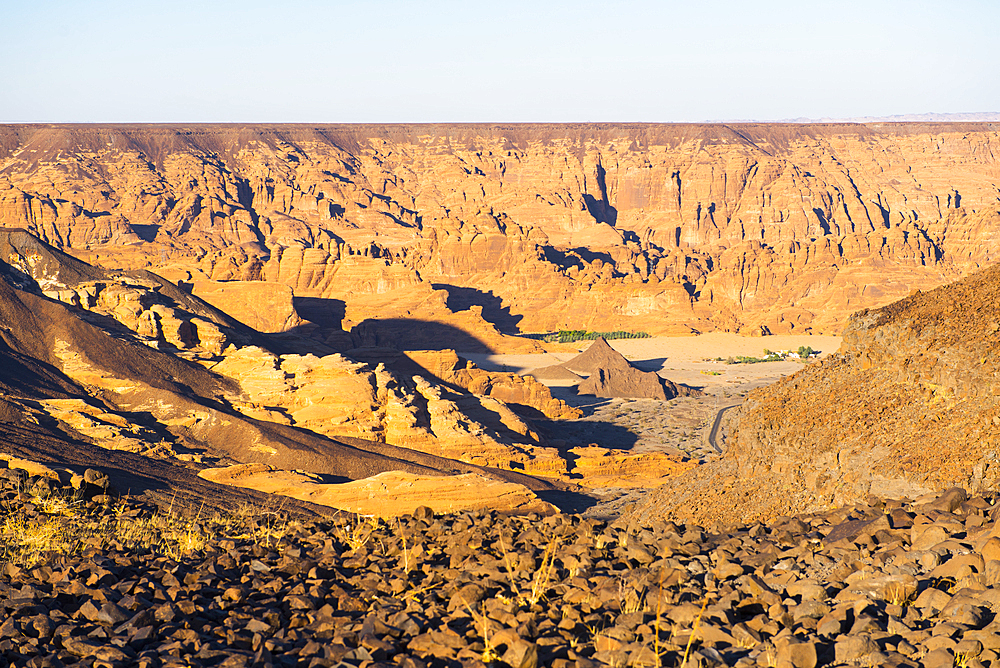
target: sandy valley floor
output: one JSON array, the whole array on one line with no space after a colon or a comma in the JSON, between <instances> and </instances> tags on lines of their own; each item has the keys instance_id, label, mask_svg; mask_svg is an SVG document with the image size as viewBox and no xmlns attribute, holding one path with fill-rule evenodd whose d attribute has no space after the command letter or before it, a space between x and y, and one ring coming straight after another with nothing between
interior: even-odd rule
<instances>
[{"instance_id":1,"label":"sandy valley floor","mask_svg":"<svg viewBox=\"0 0 1000 668\"><path fill-rule=\"evenodd\" d=\"M557 381L544 381L552 390L553 395L584 410L584 419L555 423L549 437L564 441L570 446L594 443L604 447L630 449L636 452L668 452L703 461L720 454L708 441L707 436L719 410L740 403L748 391L774 382L801 369L805 362L791 361L748 364L728 364L712 359L742 356L761 357L765 348L775 351L796 350L801 346L809 346L823 357L840 348L841 337L779 335L764 337L747 337L726 333L711 333L692 337L659 337L644 339L609 341L610 345L641 369L656 372L672 381L701 389L706 394L698 398L680 397L667 402L647 399L605 399L577 394L575 386ZM459 354L485 369L528 373L533 369L568 361L577 354L572 351L529 355L507 355ZM610 505L616 507L635 500L643 493L639 490L604 489ZM590 342L579 342L579 347L584 350Z\"/></svg>"}]
</instances>

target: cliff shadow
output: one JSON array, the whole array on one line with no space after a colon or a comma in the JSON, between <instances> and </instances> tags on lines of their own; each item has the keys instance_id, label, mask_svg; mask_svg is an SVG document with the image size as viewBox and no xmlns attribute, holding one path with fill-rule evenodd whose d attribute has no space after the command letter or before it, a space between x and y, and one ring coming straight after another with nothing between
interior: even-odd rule
<instances>
[{"instance_id":1,"label":"cliff shadow","mask_svg":"<svg viewBox=\"0 0 1000 668\"><path fill-rule=\"evenodd\" d=\"M129 226L134 233L143 241L151 244L155 239L160 228L160 224L146 224L130 223Z\"/></svg>"},{"instance_id":2,"label":"cliff shadow","mask_svg":"<svg viewBox=\"0 0 1000 668\"><path fill-rule=\"evenodd\" d=\"M563 269L568 269L574 266L581 270L585 268L585 264L589 264L599 259L605 264L614 264L614 260L608 252L596 251L583 247L558 249L552 246L543 246L542 249L545 260L550 263L558 266Z\"/></svg>"},{"instance_id":3,"label":"cliff shadow","mask_svg":"<svg viewBox=\"0 0 1000 668\"><path fill-rule=\"evenodd\" d=\"M449 349L488 354L495 352L486 342L473 334L449 324L412 318L368 318L346 332L342 327L345 310L344 302L337 299L295 298L296 311L308 322L287 331L262 335L268 349L277 354L314 354L321 356L336 352L343 353L360 349L379 349L391 351L420 350L444 350ZM363 361L383 361L374 359L369 353Z\"/></svg>"},{"instance_id":4,"label":"cliff shadow","mask_svg":"<svg viewBox=\"0 0 1000 668\"><path fill-rule=\"evenodd\" d=\"M634 367L640 370L650 372L657 372L661 371L664 364L669 358L664 357L656 358L637 360L627 360Z\"/></svg>"},{"instance_id":5,"label":"cliff shadow","mask_svg":"<svg viewBox=\"0 0 1000 668\"><path fill-rule=\"evenodd\" d=\"M510 307L503 307L501 297L494 295L492 291L486 292L473 288L463 287L440 283L430 286L436 290L445 290L448 294L446 306L454 312L467 310L473 306L480 306L482 310L482 317L493 325L501 332L505 334L520 334L518 324L524 316L511 314Z\"/></svg>"},{"instance_id":6,"label":"cliff shadow","mask_svg":"<svg viewBox=\"0 0 1000 668\"><path fill-rule=\"evenodd\" d=\"M443 350L450 349L468 352L489 354L496 352L481 339L466 331L444 323L405 318L392 318L388 319L366 319L351 329L350 336L354 348L386 348L398 350Z\"/></svg>"},{"instance_id":7,"label":"cliff shadow","mask_svg":"<svg viewBox=\"0 0 1000 668\"><path fill-rule=\"evenodd\" d=\"M539 420L535 422L547 439L568 459L575 457L568 451L576 447L594 444L602 447L625 450L631 449L639 440L639 436L623 426L606 421L590 420L600 408L609 405L613 400L592 395L579 394L575 386L568 387L549 387L553 397L564 401L568 404L582 410L585 420Z\"/></svg>"},{"instance_id":8,"label":"cliff shadow","mask_svg":"<svg viewBox=\"0 0 1000 668\"><path fill-rule=\"evenodd\" d=\"M340 330L346 313L346 304L343 300L326 298L302 297L295 296L293 300L293 308L300 317L325 329L333 329Z\"/></svg>"},{"instance_id":9,"label":"cliff shadow","mask_svg":"<svg viewBox=\"0 0 1000 668\"><path fill-rule=\"evenodd\" d=\"M343 330L342 323L346 313L346 305L343 300L335 299L307 297L293 297L293 308L296 314L306 322L287 331L267 333L262 335L267 342L267 348L276 354L313 354L322 356L337 352L344 352L354 346L348 332Z\"/></svg>"},{"instance_id":10,"label":"cliff shadow","mask_svg":"<svg viewBox=\"0 0 1000 668\"><path fill-rule=\"evenodd\" d=\"M589 213L594 217L595 221L610 224L613 228L617 221L618 213L617 209L604 200L598 200L592 195L585 193L582 195L584 203Z\"/></svg>"},{"instance_id":11,"label":"cliff shadow","mask_svg":"<svg viewBox=\"0 0 1000 668\"><path fill-rule=\"evenodd\" d=\"M582 421L563 421L550 420L534 423L547 439L550 446L554 447L568 460L572 462L576 456L569 452L574 448L595 445L605 448L621 450L631 450L639 440L638 436L627 428L610 422L590 420Z\"/></svg>"},{"instance_id":12,"label":"cliff shadow","mask_svg":"<svg viewBox=\"0 0 1000 668\"><path fill-rule=\"evenodd\" d=\"M603 500L598 497L579 492L567 490L538 490L535 493L540 499L553 505L563 512L577 514L582 513L599 504Z\"/></svg>"}]
</instances>

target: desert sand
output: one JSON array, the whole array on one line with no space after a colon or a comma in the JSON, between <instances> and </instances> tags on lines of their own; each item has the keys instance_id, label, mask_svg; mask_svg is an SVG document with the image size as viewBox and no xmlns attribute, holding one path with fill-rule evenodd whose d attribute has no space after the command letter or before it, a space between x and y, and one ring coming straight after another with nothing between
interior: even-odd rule
<instances>
[{"instance_id":1,"label":"desert sand","mask_svg":"<svg viewBox=\"0 0 1000 668\"><path fill-rule=\"evenodd\" d=\"M607 342L640 369L656 371L675 382L710 388L735 384L750 383L789 374L802 367L800 362L793 361L752 364L729 365L711 360L739 356L761 356L765 348L773 351L796 350L801 346L809 346L822 357L836 351L841 343L841 337L829 335L776 335L760 337L751 337L725 332L713 332L694 336L654 337L639 339L617 339ZM590 345L590 341L580 341L577 351L564 351L517 355L470 353L459 352L461 356L474 362L483 369L512 371L521 374L527 374L534 369L566 362ZM546 381L546 385L556 386L574 384L573 381ZM703 371L722 371L722 376L700 374Z\"/></svg>"},{"instance_id":2,"label":"desert sand","mask_svg":"<svg viewBox=\"0 0 1000 668\"><path fill-rule=\"evenodd\" d=\"M556 397L584 411L584 418L579 421L558 423L557 431L569 442L585 439L588 432L594 442L606 447L627 448L635 452L664 452L684 455L700 460L716 456L720 451L707 443L707 431L720 409L741 403L747 391L770 384L803 368L809 362L794 360L749 364L730 364L714 360L740 356L762 357L763 350L796 350L801 346L809 346L823 358L839 349L842 338L835 336L779 335L760 337L746 337L731 333L710 333L696 336L612 340L608 343L640 369L656 372L664 378L704 391L702 397L678 397L668 402L640 399L604 399L576 393L577 380L542 379ZM576 357L577 351L554 351L542 354L522 355L490 355L467 353L461 355L485 369L529 374L533 369L562 363ZM590 342L582 341L575 345L584 350Z\"/></svg>"},{"instance_id":3,"label":"desert sand","mask_svg":"<svg viewBox=\"0 0 1000 668\"><path fill-rule=\"evenodd\" d=\"M521 514L532 512L551 514L558 511L522 485L500 481L475 474L444 476L417 475L401 471L391 471L348 483L325 483L321 477L298 471L283 471L261 464L240 464L228 467L202 470L199 476L213 482L262 491L368 516L387 518L414 513L417 508L433 499L442 512L479 511L494 511L506 514Z\"/></svg>"}]
</instances>

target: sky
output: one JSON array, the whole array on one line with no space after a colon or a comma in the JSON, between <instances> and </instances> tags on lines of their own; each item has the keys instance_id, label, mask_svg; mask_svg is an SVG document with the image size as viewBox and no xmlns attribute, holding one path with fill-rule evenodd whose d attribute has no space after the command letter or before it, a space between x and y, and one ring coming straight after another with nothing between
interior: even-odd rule
<instances>
[{"instance_id":1,"label":"sky","mask_svg":"<svg viewBox=\"0 0 1000 668\"><path fill-rule=\"evenodd\" d=\"M0 122L191 122L278 123L507 122L695 122L711 120L769 120L1000 111L1000 3L996 0L814 0L739 2L726 0L478 1L425 0L129 1L5 0L0 11Z\"/></svg>"}]
</instances>

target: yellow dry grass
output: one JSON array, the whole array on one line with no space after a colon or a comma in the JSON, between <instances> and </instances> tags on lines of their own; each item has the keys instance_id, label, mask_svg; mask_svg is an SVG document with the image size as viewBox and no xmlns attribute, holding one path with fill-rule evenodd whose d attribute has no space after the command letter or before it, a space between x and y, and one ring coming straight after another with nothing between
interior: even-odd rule
<instances>
[{"instance_id":1,"label":"yellow dry grass","mask_svg":"<svg viewBox=\"0 0 1000 668\"><path fill-rule=\"evenodd\" d=\"M36 512L30 515L23 504L7 504L0 508L0 563L9 563L23 567L33 567L53 554L72 555L88 548L156 552L177 559L190 552L202 549L211 541L220 537L248 540L269 546L277 543L288 531L288 521L281 512L245 505L230 513L217 513L207 517L200 512L192 516L174 511L172 507L153 513L132 513L124 503L110 503L93 508L76 495L55 493L30 498Z\"/></svg>"}]
</instances>

